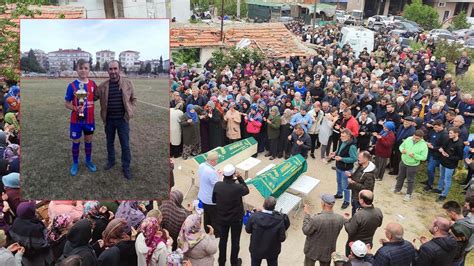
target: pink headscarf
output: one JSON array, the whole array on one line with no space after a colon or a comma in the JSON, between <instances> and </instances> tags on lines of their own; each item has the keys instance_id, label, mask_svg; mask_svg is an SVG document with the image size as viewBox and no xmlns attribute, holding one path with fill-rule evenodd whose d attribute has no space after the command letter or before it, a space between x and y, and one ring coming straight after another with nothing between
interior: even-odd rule
<instances>
[{"instance_id":1,"label":"pink headscarf","mask_svg":"<svg viewBox=\"0 0 474 266\"><path fill-rule=\"evenodd\" d=\"M154 217L149 217L144 220L143 221L141 225L141 230L145 238L145 243L149 249L146 255L146 261L147 265L150 265L151 259L155 250L160 242L162 242L166 244L166 239L159 237L155 234L160 230L160 226L157 219Z\"/></svg>"}]
</instances>

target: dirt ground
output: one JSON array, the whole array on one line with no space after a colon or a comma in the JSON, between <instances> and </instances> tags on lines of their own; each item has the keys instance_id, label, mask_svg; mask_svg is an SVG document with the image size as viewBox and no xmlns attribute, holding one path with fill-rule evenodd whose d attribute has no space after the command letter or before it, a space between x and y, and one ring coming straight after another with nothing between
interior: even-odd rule
<instances>
[{"instance_id":1,"label":"dirt ground","mask_svg":"<svg viewBox=\"0 0 474 266\"><path fill-rule=\"evenodd\" d=\"M410 241L415 238L424 235L431 239L431 237L427 229L433 218L437 215L445 215L440 204L430 201L418 194L414 194L414 199L410 202L403 202L404 195L394 194L391 190L395 184L395 176L388 175L388 170L383 181L376 181L374 194L375 196L374 205L382 210L384 217L382 226L376 231L374 239L374 252L380 247L379 239L385 238L384 227L390 222L397 222L401 224L405 231L404 238ZM316 159L308 158L308 170L305 174L321 180L319 184L309 195L305 200L311 207L312 213L317 213L321 211L320 199L320 195L327 193L335 194L337 185L335 170L330 169L333 164L324 164L318 155ZM294 211L290 214L291 225L287 232L287 239L282 245L282 251L279 257L279 265L302 265L304 260L304 254L303 250L306 236L302 233L302 225L304 214L301 210L296 217L293 217ZM183 161L180 157L179 159L175 159L175 179L176 185L173 189L178 189L185 193L188 189L191 181L190 177L185 175L179 168ZM250 235L243 230L241 237L239 257L243 259L243 265L250 265L250 254L248 249L250 241ZM277 164L283 161L282 159L270 161L261 154L257 158L263 161L249 172L249 177L253 177L257 172L272 162ZM347 234L343 228L337 242L337 252L343 254L345 245L347 238ZM198 188L194 187L185 199L185 204L197 199ZM344 210L339 209L343 200L338 200L334 208L337 213L342 214L346 212L350 213L351 207ZM229 239L228 250L228 254L230 249L230 241ZM218 254L214 257L217 261ZM421 184L415 184L415 186L421 186ZM320 154L318 150L315 154ZM230 265L228 255L228 264ZM401 191L405 192L406 188Z\"/></svg>"}]
</instances>

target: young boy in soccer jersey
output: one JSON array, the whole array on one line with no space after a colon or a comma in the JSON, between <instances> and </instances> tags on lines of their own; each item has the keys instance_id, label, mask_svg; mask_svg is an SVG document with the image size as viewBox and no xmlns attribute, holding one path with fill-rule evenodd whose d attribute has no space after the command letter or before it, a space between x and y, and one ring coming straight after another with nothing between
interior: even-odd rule
<instances>
[{"instance_id":1,"label":"young boy in soccer jersey","mask_svg":"<svg viewBox=\"0 0 474 266\"><path fill-rule=\"evenodd\" d=\"M92 146L93 134L95 129L94 108L94 91L97 87L96 83L88 78L90 71L90 65L88 61L81 59L77 61L77 68L76 70L79 78L75 80L68 85L65 97L65 107L71 110L70 127L70 137L72 140L72 151L73 163L69 173L74 177L78 171L78 163L81 137L84 133L84 139L86 159L85 163L90 172L94 172L98 169L96 167L92 162L91 156L92 152ZM85 95L83 104L81 104L77 92L82 89L88 94Z\"/></svg>"}]
</instances>

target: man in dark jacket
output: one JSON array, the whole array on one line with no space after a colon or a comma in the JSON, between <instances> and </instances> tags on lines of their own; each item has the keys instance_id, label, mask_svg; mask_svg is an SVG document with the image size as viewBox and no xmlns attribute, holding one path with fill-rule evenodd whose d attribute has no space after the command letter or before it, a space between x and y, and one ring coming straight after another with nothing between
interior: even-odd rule
<instances>
[{"instance_id":1,"label":"man in dark jacket","mask_svg":"<svg viewBox=\"0 0 474 266\"><path fill-rule=\"evenodd\" d=\"M308 154L307 154L309 149L311 148L311 139L309 135L305 132L300 124L296 124L294 132L288 137L288 139L291 143L291 155L293 156L299 154L300 154L305 158L307 158Z\"/></svg>"},{"instance_id":2,"label":"man in dark jacket","mask_svg":"<svg viewBox=\"0 0 474 266\"><path fill-rule=\"evenodd\" d=\"M450 189L452 180L452 176L457 165L459 161L463 159L463 144L459 137L460 129L455 127L453 127L448 130L449 139L440 145L442 146L437 150L441 153L440 160L441 165L440 168L440 178L438 183L438 187L433 191L440 194L438 201L443 201L445 200Z\"/></svg>"},{"instance_id":3,"label":"man in dark jacket","mask_svg":"<svg viewBox=\"0 0 474 266\"><path fill-rule=\"evenodd\" d=\"M225 266L228 235L230 229L231 233L232 242L231 249L231 265L241 265L242 261L238 257L240 241L240 237L242 226L242 219L244 215L244 211L242 197L249 194L249 189L240 174L235 172L235 167L230 164L224 166L223 171L224 177L223 181L219 181L214 185L212 200L216 204L217 212L217 220L220 230L219 255L219 265ZM236 183L236 178L239 183Z\"/></svg>"},{"instance_id":4,"label":"man in dark jacket","mask_svg":"<svg viewBox=\"0 0 474 266\"><path fill-rule=\"evenodd\" d=\"M355 213L360 207L358 196L361 190L369 190L373 192L374 188L376 169L375 164L370 161L372 155L367 151L361 151L358 156L358 166L354 173L347 171L346 174L349 178L348 179L348 187L352 192L352 215L356 214Z\"/></svg>"},{"instance_id":5,"label":"man in dark jacket","mask_svg":"<svg viewBox=\"0 0 474 266\"><path fill-rule=\"evenodd\" d=\"M433 129L429 131L427 140L427 144L429 149L428 160L427 174L428 178L426 185L424 189L425 192L431 191L434 182L435 172L436 168L440 165L440 156L439 149L442 143L446 142L448 138L448 134L444 127L444 123L440 120L435 120L432 125L433 125Z\"/></svg>"},{"instance_id":6,"label":"man in dark jacket","mask_svg":"<svg viewBox=\"0 0 474 266\"><path fill-rule=\"evenodd\" d=\"M397 223L389 223L385 229L385 234L388 239L381 239L382 247L378 249L374 257L373 265L410 265L415 262L416 254L416 250L413 245L413 244L408 241L403 239L403 235L404 231L402 226Z\"/></svg>"},{"instance_id":7,"label":"man in dark jacket","mask_svg":"<svg viewBox=\"0 0 474 266\"><path fill-rule=\"evenodd\" d=\"M251 234L251 237L249 249L251 254L251 265L254 266L261 265L262 260L266 259L268 266L274 266L278 265L278 256L281 251L281 242L284 242L286 238L286 230L290 227L290 222L288 216L284 214L281 214L275 211L276 201L274 197L271 196L264 200L263 210L255 213L251 215L245 227L247 233ZM266 243L263 246L262 243Z\"/></svg>"},{"instance_id":8,"label":"man in dark jacket","mask_svg":"<svg viewBox=\"0 0 474 266\"><path fill-rule=\"evenodd\" d=\"M321 197L321 204L322 212L312 216L310 215L310 211L308 205L304 204L304 209L305 215L303 223L303 232L306 236L306 239L304 249L305 259L304 266L314 266L317 260L319 261L319 265L325 266L329 266L331 262L331 255L336 249L337 239L343 226L344 218L339 214L333 213L333 207L335 203L335 196L328 194L323 194Z\"/></svg>"},{"instance_id":9,"label":"man in dark jacket","mask_svg":"<svg viewBox=\"0 0 474 266\"><path fill-rule=\"evenodd\" d=\"M452 224L450 229L451 233L455 236L458 244L458 247L456 251L456 256L454 257L454 261L453 265L464 265L466 255L470 252L470 247L471 238L473 238L474 226L474 222L471 218L463 216L462 209L459 203L455 201L449 201L445 203L441 206L445 209L447 216L451 217Z\"/></svg>"},{"instance_id":10,"label":"man in dark jacket","mask_svg":"<svg viewBox=\"0 0 474 266\"><path fill-rule=\"evenodd\" d=\"M358 211L349 219L349 214L346 213L345 216L346 220L344 224L345 229L348 235L348 239L346 245L346 256L350 255L350 248L349 243L358 240L360 240L366 244L370 244L373 248L373 239L376 229L382 225L383 215L380 209L373 206L373 193L368 190L362 190L359 194L359 204L361 205L361 209Z\"/></svg>"},{"instance_id":11,"label":"man in dark jacket","mask_svg":"<svg viewBox=\"0 0 474 266\"><path fill-rule=\"evenodd\" d=\"M457 242L453 235L449 234L450 223L446 218L438 217L433 220L429 230L432 235L433 235L433 239L429 240L429 242L425 236L423 236L419 239L422 244L419 249L417 258L416 263L417 266L430 266L434 265L441 266L447 266L451 265L456 254Z\"/></svg>"},{"instance_id":12,"label":"man in dark jacket","mask_svg":"<svg viewBox=\"0 0 474 266\"><path fill-rule=\"evenodd\" d=\"M391 172L388 173L391 175L398 175L399 166L401 158L401 153L399 150L400 145L402 144L405 139L413 135L416 129L413 125L414 119L410 116L408 116L403 119L403 124L397 129L396 136L396 140L393 149L392 156L390 160L390 164L392 168Z\"/></svg>"}]
</instances>

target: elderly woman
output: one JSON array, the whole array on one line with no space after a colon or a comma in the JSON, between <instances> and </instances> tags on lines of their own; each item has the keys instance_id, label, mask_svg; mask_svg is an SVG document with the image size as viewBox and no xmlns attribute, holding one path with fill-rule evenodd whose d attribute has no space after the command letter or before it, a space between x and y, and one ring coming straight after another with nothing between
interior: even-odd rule
<instances>
[{"instance_id":1,"label":"elderly woman","mask_svg":"<svg viewBox=\"0 0 474 266\"><path fill-rule=\"evenodd\" d=\"M266 157L270 157L270 160L274 160L278 155L278 144L280 135L280 131L281 121L279 110L277 106L272 106L268 118L266 118L268 139L270 143L270 148L269 152L264 156Z\"/></svg>"},{"instance_id":2,"label":"elderly woman","mask_svg":"<svg viewBox=\"0 0 474 266\"><path fill-rule=\"evenodd\" d=\"M127 223L124 219L116 218L111 221L107 226L102 234L103 246L105 249L100 255L98 259L100 265L118 265L129 266L137 265L137 256L135 248L134 234L135 230L132 231L132 237L126 233L127 229Z\"/></svg>"},{"instance_id":3,"label":"elderly woman","mask_svg":"<svg viewBox=\"0 0 474 266\"><path fill-rule=\"evenodd\" d=\"M235 142L241 138L241 130L240 126L241 122L241 114L235 109L236 105L234 101L229 104L229 109L226 113L223 120L227 122L226 135L230 142L231 143Z\"/></svg>"},{"instance_id":4,"label":"elderly woman","mask_svg":"<svg viewBox=\"0 0 474 266\"><path fill-rule=\"evenodd\" d=\"M283 153L285 152L285 158L287 154L289 157L288 141L288 137L292 132L290 123L292 115L292 109L287 108L283 110L283 114L280 119L280 131L278 149L278 158L282 158L284 155Z\"/></svg>"},{"instance_id":5,"label":"elderly woman","mask_svg":"<svg viewBox=\"0 0 474 266\"><path fill-rule=\"evenodd\" d=\"M177 158L180 156L182 145L181 147L182 141L182 129L180 123L180 119L183 115L183 113L181 109L183 108L183 102L179 101L174 108L170 108L170 153L171 157Z\"/></svg>"},{"instance_id":6,"label":"elderly woman","mask_svg":"<svg viewBox=\"0 0 474 266\"><path fill-rule=\"evenodd\" d=\"M207 104L208 110L208 114L207 114L209 122L209 147L211 150L224 144L223 137L223 118L221 110L218 110L221 108L217 108L216 103L213 101L209 101Z\"/></svg>"},{"instance_id":7,"label":"elderly woman","mask_svg":"<svg viewBox=\"0 0 474 266\"><path fill-rule=\"evenodd\" d=\"M150 217L145 219L141 225L140 229L140 233L137 237L135 244L138 265L155 266L167 266L167 256L171 253L172 239L167 235L167 231L163 230L160 226L157 219L153 217Z\"/></svg>"},{"instance_id":8,"label":"elderly woman","mask_svg":"<svg viewBox=\"0 0 474 266\"><path fill-rule=\"evenodd\" d=\"M209 225L210 231L208 235L202 227L201 217L197 214L192 214L186 218L179 234L178 241L178 247L183 251L185 260L189 260L193 266L201 266L214 265L214 255L217 251L218 244L213 233L213 228Z\"/></svg>"},{"instance_id":9,"label":"elderly woman","mask_svg":"<svg viewBox=\"0 0 474 266\"><path fill-rule=\"evenodd\" d=\"M182 129L183 141L183 151L182 156L185 161L189 156L194 155L192 156L199 154L201 149L200 146L200 138L199 119L198 115L195 110L193 104L188 104L186 108L186 113L181 116L180 120L180 124Z\"/></svg>"},{"instance_id":10,"label":"elderly woman","mask_svg":"<svg viewBox=\"0 0 474 266\"><path fill-rule=\"evenodd\" d=\"M73 220L70 215L64 214L55 216L52 222L48 228L47 239L50 245L50 252L47 261L48 265L54 265L63 253L64 247L67 241L66 236L73 224Z\"/></svg>"},{"instance_id":11,"label":"elderly woman","mask_svg":"<svg viewBox=\"0 0 474 266\"><path fill-rule=\"evenodd\" d=\"M168 231L170 236L173 240L173 250L176 250L177 246L177 240L181 227L187 216L191 214L190 211L186 210L182 205L183 200L184 198L182 192L177 190L173 190L170 194L170 199L163 201L162 205L160 206L160 210L162 214L161 226Z\"/></svg>"}]
</instances>

